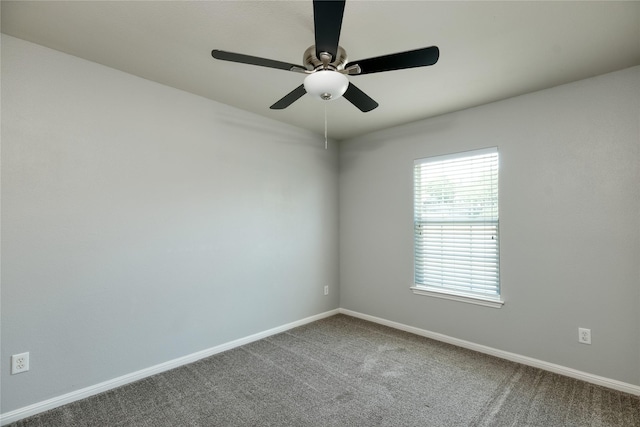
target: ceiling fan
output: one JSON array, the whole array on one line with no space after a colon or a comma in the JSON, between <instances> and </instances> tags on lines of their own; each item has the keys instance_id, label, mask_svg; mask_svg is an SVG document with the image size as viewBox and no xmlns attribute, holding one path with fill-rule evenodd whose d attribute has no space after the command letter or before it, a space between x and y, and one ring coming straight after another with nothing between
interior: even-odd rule
<instances>
[{"instance_id":1,"label":"ceiling fan","mask_svg":"<svg viewBox=\"0 0 640 427\"><path fill-rule=\"evenodd\" d=\"M325 101L344 97L363 112L372 111L379 104L350 82L345 75L353 76L432 65L436 63L439 57L439 48L434 46L355 61L347 62L346 52L339 44L339 40L345 4L345 0L313 0L315 44L305 51L303 57L304 66L236 53L219 50L212 50L212 56L217 59L266 67L307 74L303 84L299 86L272 105L270 109L284 109L307 93Z\"/></svg>"}]
</instances>

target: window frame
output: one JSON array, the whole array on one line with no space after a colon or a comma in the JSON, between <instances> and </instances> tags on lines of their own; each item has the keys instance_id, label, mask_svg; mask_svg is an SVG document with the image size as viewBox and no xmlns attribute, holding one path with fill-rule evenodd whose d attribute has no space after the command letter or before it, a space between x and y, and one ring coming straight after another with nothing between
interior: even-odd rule
<instances>
[{"instance_id":1,"label":"window frame","mask_svg":"<svg viewBox=\"0 0 640 427\"><path fill-rule=\"evenodd\" d=\"M413 177L414 182L413 195L414 254L414 285L410 288L414 294L439 298L495 308L501 308L504 304L502 297L502 289L500 277L500 246L499 217L498 213L499 205L499 175L500 163L498 147L490 147L482 149L415 159ZM416 207L418 192L418 179L416 174L419 165L427 164L452 160L463 159L480 155L495 154L496 154L497 168L497 175L495 189L497 193L495 199L498 208L495 212L495 219L484 221L477 221L478 224L495 223L496 251L495 266L497 271L496 286L497 295L483 294L472 291L457 290L449 288L418 283L416 277L418 261L417 244L417 230L419 225L429 221L418 220L418 213ZM437 222L449 224L460 223L459 217L457 222L455 219L432 221L432 224ZM469 224L476 222L470 220L462 223Z\"/></svg>"}]
</instances>

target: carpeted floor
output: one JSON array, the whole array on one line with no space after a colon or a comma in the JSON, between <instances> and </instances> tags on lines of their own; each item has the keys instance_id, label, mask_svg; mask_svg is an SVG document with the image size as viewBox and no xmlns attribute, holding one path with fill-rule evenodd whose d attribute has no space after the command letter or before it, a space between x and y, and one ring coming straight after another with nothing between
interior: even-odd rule
<instances>
[{"instance_id":1,"label":"carpeted floor","mask_svg":"<svg viewBox=\"0 0 640 427\"><path fill-rule=\"evenodd\" d=\"M640 398L533 368L456 347L347 316L337 315L208 358L12 424L16 426L279 426L567 426L640 426Z\"/></svg>"}]
</instances>

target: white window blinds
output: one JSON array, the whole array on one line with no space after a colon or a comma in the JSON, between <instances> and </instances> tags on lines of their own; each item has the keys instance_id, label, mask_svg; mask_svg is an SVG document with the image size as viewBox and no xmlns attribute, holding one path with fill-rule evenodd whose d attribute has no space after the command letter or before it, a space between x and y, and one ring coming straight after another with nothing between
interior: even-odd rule
<instances>
[{"instance_id":1,"label":"white window blinds","mask_svg":"<svg viewBox=\"0 0 640 427\"><path fill-rule=\"evenodd\" d=\"M499 228L498 205L498 154L497 147L452 155L416 160L414 167L414 225L415 247L415 282L417 287L435 288L446 292L499 298Z\"/></svg>"}]
</instances>

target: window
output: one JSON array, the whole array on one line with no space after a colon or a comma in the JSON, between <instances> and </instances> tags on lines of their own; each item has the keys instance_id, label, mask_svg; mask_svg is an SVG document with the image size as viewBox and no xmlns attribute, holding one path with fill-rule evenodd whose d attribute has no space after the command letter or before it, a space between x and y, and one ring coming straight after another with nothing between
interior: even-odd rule
<instances>
[{"instance_id":1,"label":"window","mask_svg":"<svg viewBox=\"0 0 640 427\"><path fill-rule=\"evenodd\" d=\"M414 293L434 296L495 307L500 307L503 303L500 298L499 263L498 167L498 152L496 147L482 150L416 160L414 164L414 245L415 285L412 289Z\"/></svg>"}]
</instances>

